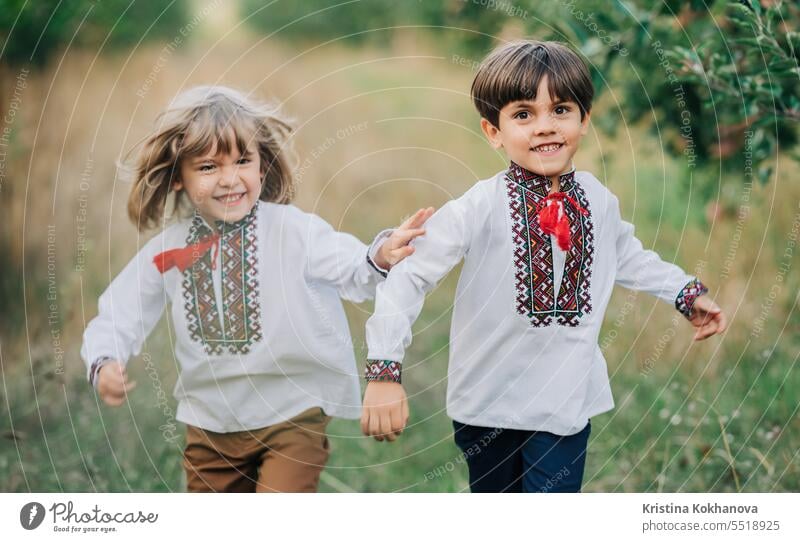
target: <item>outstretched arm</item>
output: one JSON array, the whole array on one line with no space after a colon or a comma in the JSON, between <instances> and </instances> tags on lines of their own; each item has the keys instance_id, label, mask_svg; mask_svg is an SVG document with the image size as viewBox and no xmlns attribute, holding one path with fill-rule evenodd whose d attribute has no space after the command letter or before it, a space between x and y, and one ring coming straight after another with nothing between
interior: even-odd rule
<instances>
[{"instance_id":1,"label":"outstretched arm","mask_svg":"<svg viewBox=\"0 0 800 542\"><path fill-rule=\"evenodd\" d=\"M376 287L386 276L389 270L414 250L408 244L415 238L424 234L423 224L433 212L432 208L421 209L396 229L383 231L378 234L369 247L352 235L334 230L326 221L315 215L308 215L308 229L305 233L307 249L307 273L313 279L334 285L342 298L355 302L361 302L374 297Z\"/></svg>"},{"instance_id":2,"label":"outstretched arm","mask_svg":"<svg viewBox=\"0 0 800 542\"><path fill-rule=\"evenodd\" d=\"M682 314L698 329L695 335L695 340L702 340L714 334L723 332L726 327L726 319L720 308L706 296L708 289L698 278L687 274L677 265L664 261L652 250L644 249L641 242L634 234L634 225L621 219L618 199L612 195L611 221L616 230L616 250L617 260L616 283L627 288L645 292L673 305Z\"/></svg>"},{"instance_id":3,"label":"outstretched arm","mask_svg":"<svg viewBox=\"0 0 800 542\"><path fill-rule=\"evenodd\" d=\"M389 275L386 281L378 286L374 313L367 323L368 360L366 370L367 388L365 392L361 423L362 431L378 440L394 440L407 423L408 411L405 392L400 383L404 353L412 338L411 328L422 308L425 296L464 256L468 248L471 231L469 218L460 199L446 204L427 221L425 235L413 241L414 255L397 265Z\"/></svg>"},{"instance_id":4,"label":"outstretched arm","mask_svg":"<svg viewBox=\"0 0 800 542\"><path fill-rule=\"evenodd\" d=\"M134 388L135 383L128 382L125 367L129 359L140 352L144 341L160 318L166 304L166 294L162 275L153 263L153 256L164 249L161 245L163 237L158 236L146 244L115 278L99 298L97 316L89 322L84 332L81 355L87 368L87 378L107 404L115 406L123 403L126 393Z\"/></svg>"}]
</instances>

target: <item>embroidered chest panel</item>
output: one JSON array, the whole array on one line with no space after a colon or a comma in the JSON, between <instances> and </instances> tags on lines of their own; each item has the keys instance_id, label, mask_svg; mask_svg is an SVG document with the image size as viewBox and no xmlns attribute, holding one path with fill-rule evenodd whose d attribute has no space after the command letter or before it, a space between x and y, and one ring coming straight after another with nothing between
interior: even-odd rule
<instances>
[{"instance_id":1,"label":"embroidered chest panel","mask_svg":"<svg viewBox=\"0 0 800 542\"><path fill-rule=\"evenodd\" d=\"M262 334L260 316L257 246L257 229L256 206L246 217L236 223L224 224L218 221L218 227L222 227L219 245L222 308L218 305L213 282L213 259L217 251L209 250L189 268L184 271L182 285L187 326L191 339L202 344L207 354L216 355L227 353L236 354L247 354L254 343L260 340ZM212 233L211 229L199 216L195 216L186 240L187 245L194 243Z\"/></svg>"},{"instance_id":2,"label":"embroidered chest panel","mask_svg":"<svg viewBox=\"0 0 800 542\"><path fill-rule=\"evenodd\" d=\"M550 189L549 181L512 164L505 179L509 203L513 239L517 312L528 319L533 327L545 327L555 323L559 325L573 327L578 326L582 316L591 312L590 284L594 249L594 232L593 221L588 199L582 186L574 180L574 172L561 176L559 190L569 195L582 207L589 212L585 215L566 202L562 208L569 219L571 245L566 255L563 274L557 296L555 290L553 250L549 234L542 231L536 214L538 205L547 195Z\"/></svg>"}]
</instances>

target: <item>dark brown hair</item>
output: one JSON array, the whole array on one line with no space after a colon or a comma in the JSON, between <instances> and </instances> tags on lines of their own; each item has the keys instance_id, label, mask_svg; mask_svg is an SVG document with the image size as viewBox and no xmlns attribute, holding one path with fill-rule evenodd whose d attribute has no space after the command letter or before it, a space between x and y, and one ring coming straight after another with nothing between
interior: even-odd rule
<instances>
[{"instance_id":1,"label":"dark brown hair","mask_svg":"<svg viewBox=\"0 0 800 542\"><path fill-rule=\"evenodd\" d=\"M243 155L250 143L254 143L260 156L262 186L259 199L282 204L289 203L294 193L294 181L289 142L291 127L275 107L260 103L231 88L219 86L202 86L190 89L177 96L166 110L160 114L155 128L141 143L129 171L133 184L128 201L128 215L140 231L160 224L179 174L181 161L205 155L215 147L218 153L228 154L235 148ZM175 195L174 207L178 211L185 197L182 190Z\"/></svg>"},{"instance_id":2,"label":"dark brown hair","mask_svg":"<svg viewBox=\"0 0 800 542\"><path fill-rule=\"evenodd\" d=\"M491 52L480 65L471 88L472 100L481 116L498 128L499 111L509 103L520 100L533 100L542 78L546 76L551 99L573 101L579 105L582 120L590 110L594 94L594 87L586 64L573 50L561 43L550 41L519 40L502 45Z\"/></svg>"}]
</instances>

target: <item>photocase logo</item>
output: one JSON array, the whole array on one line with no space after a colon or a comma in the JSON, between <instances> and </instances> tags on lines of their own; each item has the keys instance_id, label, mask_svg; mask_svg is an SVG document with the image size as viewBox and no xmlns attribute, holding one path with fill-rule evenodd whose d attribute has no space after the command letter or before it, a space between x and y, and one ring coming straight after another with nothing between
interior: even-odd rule
<instances>
[{"instance_id":1,"label":"photocase logo","mask_svg":"<svg viewBox=\"0 0 800 542\"><path fill-rule=\"evenodd\" d=\"M23 528L27 530L32 530L37 528L42 522L45 516L45 510L43 504L36 502L30 502L23 506L20 513L20 521Z\"/></svg>"}]
</instances>

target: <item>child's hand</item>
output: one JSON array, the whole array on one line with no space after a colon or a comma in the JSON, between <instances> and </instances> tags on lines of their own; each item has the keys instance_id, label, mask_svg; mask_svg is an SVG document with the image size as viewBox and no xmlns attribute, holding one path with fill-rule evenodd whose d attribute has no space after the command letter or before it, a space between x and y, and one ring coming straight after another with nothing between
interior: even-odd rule
<instances>
[{"instance_id":1,"label":"child's hand","mask_svg":"<svg viewBox=\"0 0 800 542\"><path fill-rule=\"evenodd\" d=\"M109 406L120 406L125 402L127 393L136 387L136 382L128 382L127 375L124 365L117 361L105 364L101 367L96 375L97 381L97 391L102 400Z\"/></svg>"},{"instance_id":2,"label":"child's hand","mask_svg":"<svg viewBox=\"0 0 800 542\"><path fill-rule=\"evenodd\" d=\"M414 252L414 248L408 244L415 238L425 233L425 230L421 227L436 210L432 207L423 209L420 209L413 215L402 223L393 233L381 246L375 258L375 263L380 267L384 269L389 269Z\"/></svg>"},{"instance_id":3,"label":"child's hand","mask_svg":"<svg viewBox=\"0 0 800 542\"><path fill-rule=\"evenodd\" d=\"M406 393L400 383L375 381L368 383L364 397L361 421L361 428L363 433L368 436L372 436L379 441L387 440L393 442L402 431L408 421L409 413Z\"/></svg>"},{"instance_id":4,"label":"child's hand","mask_svg":"<svg viewBox=\"0 0 800 542\"><path fill-rule=\"evenodd\" d=\"M727 328L727 319L720 307L709 298L705 296L701 296L695 299L693 306L693 314L689 321L697 328L694 338L694 340L703 340L717 333L721 333Z\"/></svg>"}]
</instances>

